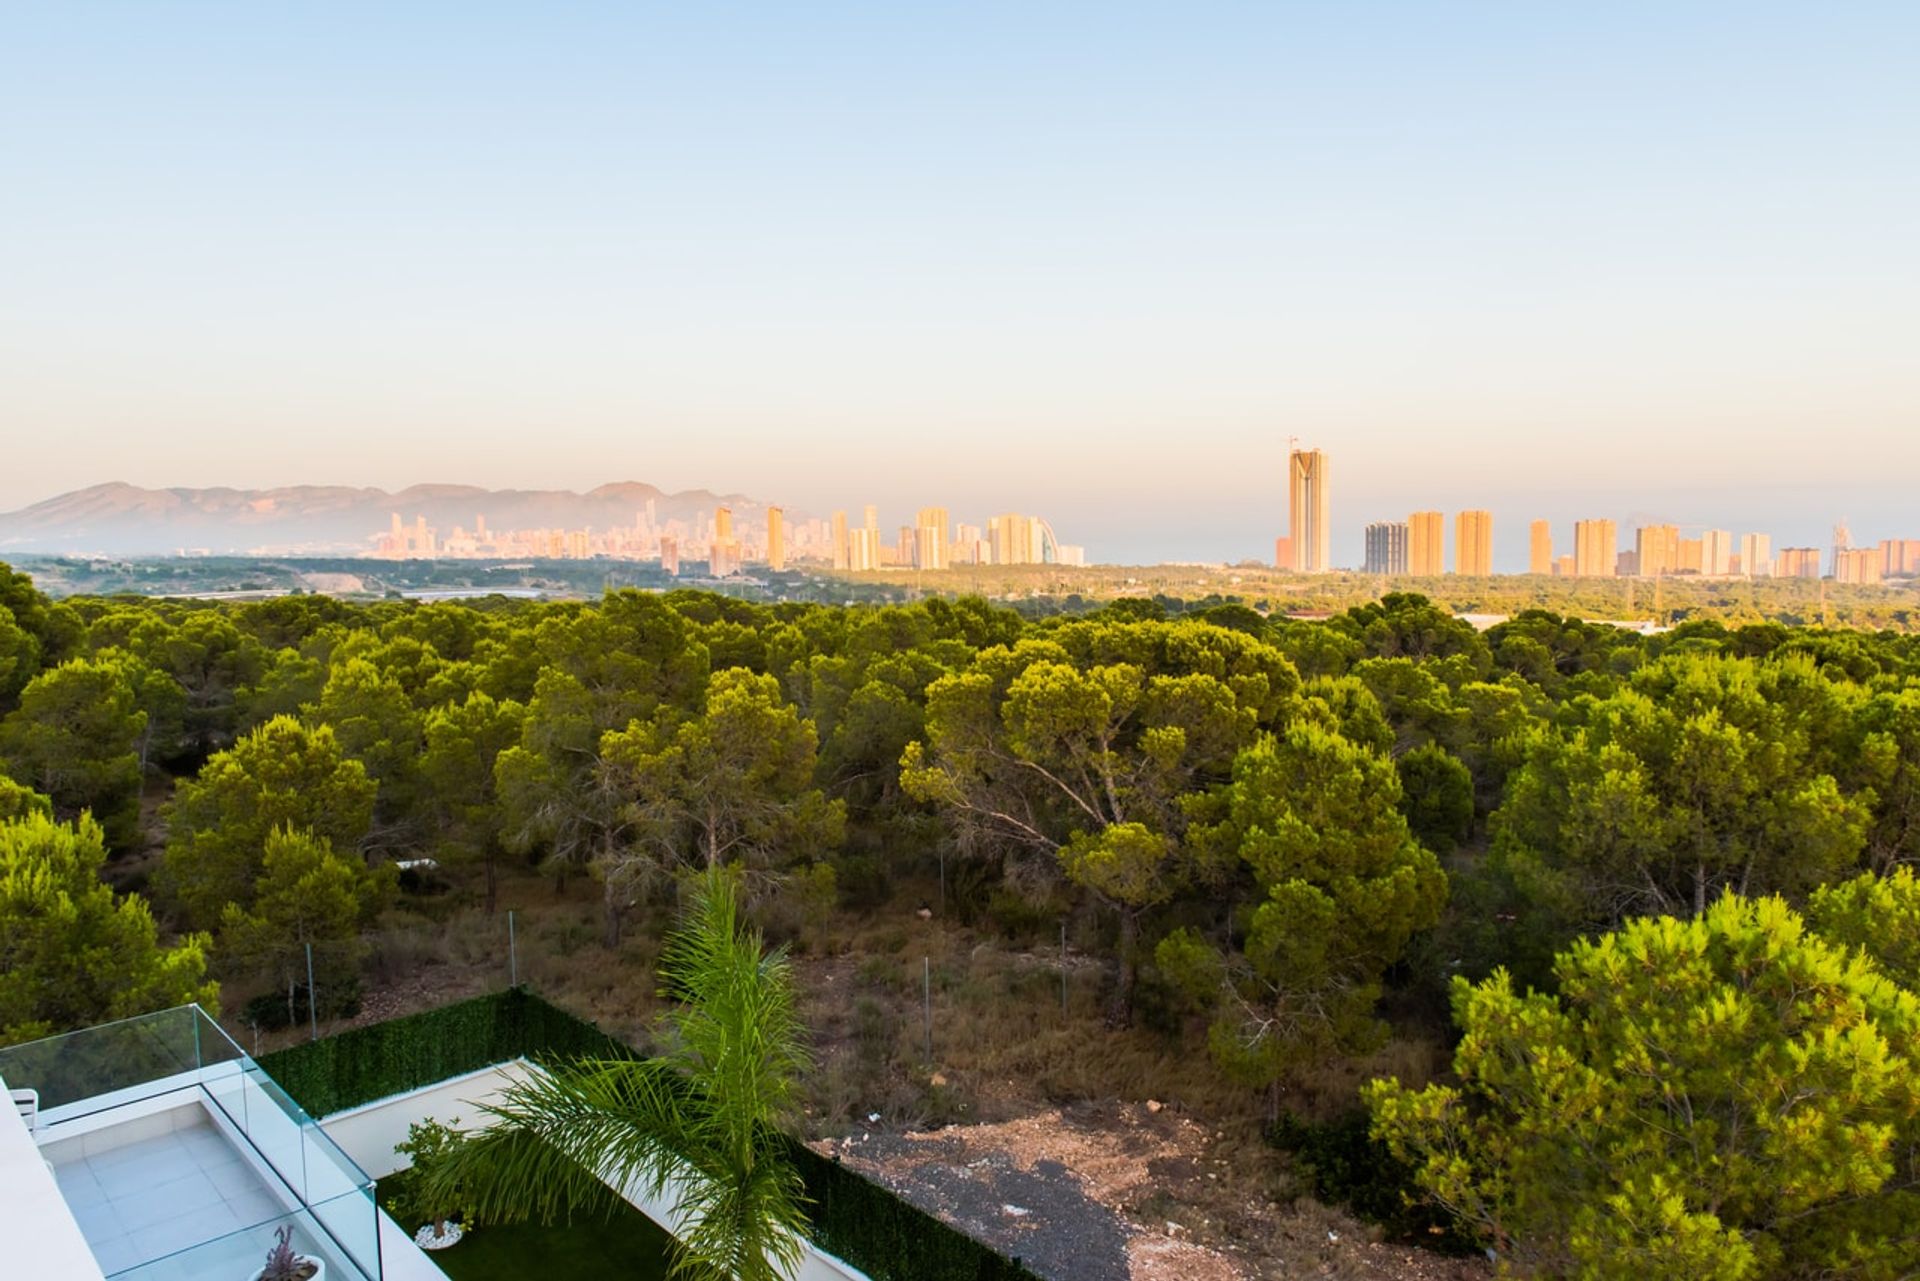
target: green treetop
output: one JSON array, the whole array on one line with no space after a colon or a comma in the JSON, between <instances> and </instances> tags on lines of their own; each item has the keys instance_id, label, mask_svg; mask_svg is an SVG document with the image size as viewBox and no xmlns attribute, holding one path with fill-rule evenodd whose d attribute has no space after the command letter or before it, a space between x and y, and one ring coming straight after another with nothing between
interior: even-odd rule
<instances>
[{"instance_id":1,"label":"green treetop","mask_svg":"<svg viewBox=\"0 0 1920 1281\"><path fill-rule=\"evenodd\" d=\"M170 947L162 947L147 903L136 895L117 897L99 876L106 857L102 829L88 817L63 825L40 811L0 822L0 1044L7 1044L195 1001L217 1011L217 987L206 979L207 937L191 934Z\"/></svg>"},{"instance_id":2,"label":"green treetop","mask_svg":"<svg viewBox=\"0 0 1920 1281\"><path fill-rule=\"evenodd\" d=\"M210 925L219 921L228 903L251 907L268 836L282 828L311 832L342 852L356 850L370 827L376 788L359 762L347 758L329 726L310 728L289 717L278 717L241 738L233 748L212 757L196 778L181 781L167 811L166 878L191 922Z\"/></svg>"},{"instance_id":3,"label":"green treetop","mask_svg":"<svg viewBox=\"0 0 1920 1281\"><path fill-rule=\"evenodd\" d=\"M1454 981L1455 1016L1463 1035L1453 1061L1458 1083L1410 1090L1389 1079L1368 1087L1376 1134L1416 1170L1421 1188L1526 1275L1596 1278L1697 1277L1728 1281L1819 1276L1897 1277L1920 1265L1910 1195L1915 1117L1920 1108L1920 1000L1894 983L1868 958L1813 936L1780 898L1750 900L1729 894L1696 919L1646 918L1565 951L1555 965L1559 994L1517 993L1503 970L1480 984Z\"/></svg>"}]
</instances>

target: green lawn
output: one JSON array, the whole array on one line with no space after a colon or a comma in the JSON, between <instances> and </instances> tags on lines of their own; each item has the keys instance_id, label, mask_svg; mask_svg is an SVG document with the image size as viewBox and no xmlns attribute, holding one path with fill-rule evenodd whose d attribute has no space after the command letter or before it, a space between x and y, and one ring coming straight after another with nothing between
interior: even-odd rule
<instances>
[{"instance_id":1,"label":"green lawn","mask_svg":"<svg viewBox=\"0 0 1920 1281\"><path fill-rule=\"evenodd\" d=\"M632 1207L623 1205L610 1221L598 1212L577 1213L570 1223L494 1225L477 1230L449 1249L429 1253L429 1257L454 1281L657 1281L665 1275L671 1239L663 1229ZM405 1174L381 1180L379 1190L383 1205L392 1182Z\"/></svg>"}]
</instances>

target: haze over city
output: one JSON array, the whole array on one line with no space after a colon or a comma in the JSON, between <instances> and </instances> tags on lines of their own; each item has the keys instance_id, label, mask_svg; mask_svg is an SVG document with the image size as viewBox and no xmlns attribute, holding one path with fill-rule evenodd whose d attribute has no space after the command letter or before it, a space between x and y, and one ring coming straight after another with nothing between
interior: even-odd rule
<instances>
[{"instance_id":1,"label":"haze over city","mask_svg":"<svg viewBox=\"0 0 1920 1281\"><path fill-rule=\"evenodd\" d=\"M1586 11L1020 8L511 13L429 8L273 14L237 6L91 11L62 6L15 15L0 63L7 201L0 203L0 423L42 445L0 474L0 510L108 479L155 485L411 484L422 481L586 489L618 478L744 494L818 515L877 501L888 529L924 506L1040 512L1100 561L1267 559L1285 526L1287 437L1311 441L1334 457L1333 562L1360 565L1364 525L1421 510L1493 510L1495 568L1526 569L1528 521L1594 518L1770 530L1776 545L1824 546L1842 517L1862 543L1912 535L1920 317L1920 181L1909 163L1920 137L1910 58L1920 19L1908 6L1863 4L1815 16L1800 6Z\"/></svg>"}]
</instances>

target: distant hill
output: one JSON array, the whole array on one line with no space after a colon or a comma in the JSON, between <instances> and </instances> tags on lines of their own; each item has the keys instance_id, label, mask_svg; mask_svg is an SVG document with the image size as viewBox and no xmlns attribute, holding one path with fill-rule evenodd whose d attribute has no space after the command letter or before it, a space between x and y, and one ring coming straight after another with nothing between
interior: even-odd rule
<instances>
[{"instance_id":1,"label":"distant hill","mask_svg":"<svg viewBox=\"0 0 1920 1281\"><path fill-rule=\"evenodd\" d=\"M422 516L444 535L457 526L470 530L481 515L490 529L610 527L633 524L648 500L654 500L657 520L688 519L724 503L741 517L755 520L765 507L757 500L696 489L671 494L638 481L607 484L584 493L564 490L490 490L471 486L426 484L397 491L337 486L299 486L273 489L185 488L152 489L116 482L73 491L0 516L0 553L155 555L190 549L229 554L343 553L368 550L396 511L408 522Z\"/></svg>"}]
</instances>

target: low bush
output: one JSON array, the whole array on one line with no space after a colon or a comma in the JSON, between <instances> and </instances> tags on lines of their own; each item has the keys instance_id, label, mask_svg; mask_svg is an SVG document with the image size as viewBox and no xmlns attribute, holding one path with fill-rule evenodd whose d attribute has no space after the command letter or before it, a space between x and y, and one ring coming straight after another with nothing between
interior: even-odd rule
<instances>
[{"instance_id":1,"label":"low bush","mask_svg":"<svg viewBox=\"0 0 1920 1281\"><path fill-rule=\"evenodd\" d=\"M1343 1205L1362 1218L1380 1224L1390 1235L1450 1253L1473 1252L1474 1244L1456 1231L1448 1215L1421 1199L1411 1168L1394 1157L1384 1144L1370 1137L1368 1113L1354 1110L1328 1122L1311 1122L1285 1113L1268 1129L1269 1142L1293 1155L1317 1198L1326 1203Z\"/></svg>"}]
</instances>

